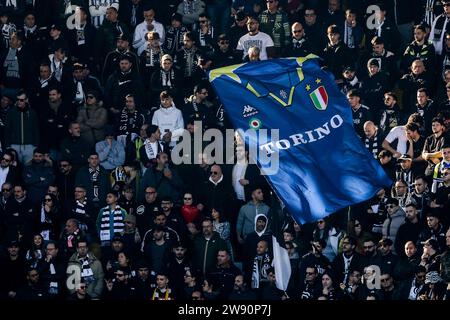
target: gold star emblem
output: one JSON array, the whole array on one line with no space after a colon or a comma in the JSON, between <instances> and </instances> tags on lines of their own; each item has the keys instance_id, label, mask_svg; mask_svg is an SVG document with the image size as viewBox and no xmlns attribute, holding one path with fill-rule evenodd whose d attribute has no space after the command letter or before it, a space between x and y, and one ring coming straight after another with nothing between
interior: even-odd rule
<instances>
[{"instance_id":1,"label":"gold star emblem","mask_svg":"<svg viewBox=\"0 0 450 320\"><path fill-rule=\"evenodd\" d=\"M306 88L307 92L308 91L312 88L311 87L308 83L305 88Z\"/></svg>"},{"instance_id":2,"label":"gold star emblem","mask_svg":"<svg viewBox=\"0 0 450 320\"><path fill-rule=\"evenodd\" d=\"M322 83L321 82L321 79L318 78L314 81L318 84Z\"/></svg>"},{"instance_id":3,"label":"gold star emblem","mask_svg":"<svg viewBox=\"0 0 450 320\"><path fill-rule=\"evenodd\" d=\"M233 80L241 84L241 80L238 75L235 74L234 71L244 64L236 64L238 65L234 65L221 68L212 70L209 75L210 82L214 81L217 78L223 75L227 76Z\"/></svg>"}]
</instances>

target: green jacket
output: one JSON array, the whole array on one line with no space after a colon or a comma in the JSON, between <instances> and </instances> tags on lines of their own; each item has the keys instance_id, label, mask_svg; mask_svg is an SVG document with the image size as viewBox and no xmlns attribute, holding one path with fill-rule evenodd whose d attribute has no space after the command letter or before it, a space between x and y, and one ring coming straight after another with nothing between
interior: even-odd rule
<instances>
[{"instance_id":1,"label":"green jacket","mask_svg":"<svg viewBox=\"0 0 450 320\"><path fill-rule=\"evenodd\" d=\"M95 299L99 299L102 295L104 284L104 272L101 263L91 252L87 254L89 265L92 270L94 278L94 281L89 284L87 288L87 294L91 296L91 298ZM80 274L82 270L82 266L78 258L78 253L74 253L69 260L67 270L67 274L68 280L74 273L73 269L76 267L80 268ZM69 289L71 294L75 292L75 289Z\"/></svg>"}]
</instances>

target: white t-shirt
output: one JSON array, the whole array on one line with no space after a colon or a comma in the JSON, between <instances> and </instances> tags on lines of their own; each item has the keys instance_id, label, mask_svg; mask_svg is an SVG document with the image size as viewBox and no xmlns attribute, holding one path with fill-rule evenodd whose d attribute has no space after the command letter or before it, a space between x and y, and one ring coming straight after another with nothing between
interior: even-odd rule
<instances>
[{"instance_id":1,"label":"white t-shirt","mask_svg":"<svg viewBox=\"0 0 450 320\"><path fill-rule=\"evenodd\" d=\"M389 133L386 137L385 140L386 140L390 143L391 143L397 139L398 141L396 149L399 153L403 155L407 153L407 139L405 131L405 126L397 126L393 128L392 128Z\"/></svg>"},{"instance_id":2,"label":"white t-shirt","mask_svg":"<svg viewBox=\"0 0 450 320\"><path fill-rule=\"evenodd\" d=\"M269 47L273 47L274 45L272 38L266 33L260 31L255 35L246 34L239 39L236 50L244 50L243 58L248 55L248 49L254 46L260 48L260 60L267 60L268 58L266 48Z\"/></svg>"}]
</instances>

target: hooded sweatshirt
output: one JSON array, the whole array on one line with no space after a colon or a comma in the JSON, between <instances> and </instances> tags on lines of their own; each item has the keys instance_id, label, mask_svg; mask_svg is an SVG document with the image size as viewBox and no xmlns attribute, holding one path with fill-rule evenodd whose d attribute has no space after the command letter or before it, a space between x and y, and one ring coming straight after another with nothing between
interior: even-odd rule
<instances>
[{"instance_id":1,"label":"hooded sweatshirt","mask_svg":"<svg viewBox=\"0 0 450 320\"><path fill-rule=\"evenodd\" d=\"M163 136L167 130L172 131L172 137L171 141L175 143L182 134L184 130L184 123L182 114L180 110L175 107L174 103L171 104L173 105L168 108L161 107L157 110L156 110L153 116L152 120L152 124L157 125L161 132L161 136Z\"/></svg>"}]
</instances>

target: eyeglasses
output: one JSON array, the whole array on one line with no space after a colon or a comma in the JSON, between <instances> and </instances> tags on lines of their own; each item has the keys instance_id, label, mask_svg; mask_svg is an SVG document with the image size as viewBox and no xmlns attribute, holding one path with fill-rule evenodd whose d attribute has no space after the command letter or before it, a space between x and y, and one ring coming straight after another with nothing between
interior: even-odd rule
<instances>
[{"instance_id":1,"label":"eyeglasses","mask_svg":"<svg viewBox=\"0 0 450 320\"><path fill-rule=\"evenodd\" d=\"M199 22L200 24L207 23L207 20L199 20Z\"/></svg>"},{"instance_id":2,"label":"eyeglasses","mask_svg":"<svg viewBox=\"0 0 450 320\"><path fill-rule=\"evenodd\" d=\"M293 30L293 33L299 33L303 32L303 29L299 29L301 30Z\"/></svg>"},{"instance_id":3,"label":"eyeglasses","mask_svg":"<svg viewBox=\"0 0 450 320\"><path fill-rule=\"evenodd\" d=\"M11 192L11 189L5 188L4 189L3 187L2 192Z\"/></svg>"},{"instance_id":4,"label":"eyeglasses","mask_svg":"<svg viewBox=\"0 0 450 320\"><path fill-rule=\"evenodd\" d=\"M192 200L192 198L185 198L183 199L187 201Z\"/></svg>"}]
</instances>

